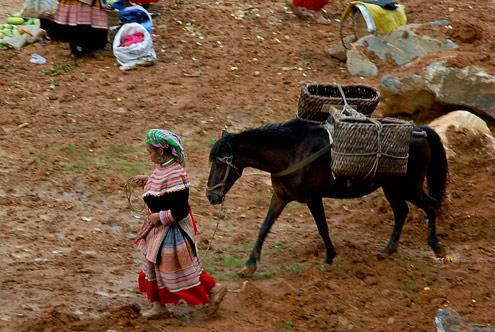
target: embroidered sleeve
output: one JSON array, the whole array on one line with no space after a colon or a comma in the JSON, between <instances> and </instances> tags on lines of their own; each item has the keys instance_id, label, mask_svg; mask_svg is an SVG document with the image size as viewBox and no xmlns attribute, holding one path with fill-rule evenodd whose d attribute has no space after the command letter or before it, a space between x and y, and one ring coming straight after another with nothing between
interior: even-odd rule
<instances>
[{"instance_id":1,"label":"embroidered sleeve","mask_svg":"<svg viewBox=\"0 0 495 332\"><path fill-rule=\"evenodd\" d=\"M160 220L163 225L167 226L172 224L175 223L176 220L174 219L172 215L171 210L162 211L164 210L160 211Z\"/></svg>"}]
</instances>

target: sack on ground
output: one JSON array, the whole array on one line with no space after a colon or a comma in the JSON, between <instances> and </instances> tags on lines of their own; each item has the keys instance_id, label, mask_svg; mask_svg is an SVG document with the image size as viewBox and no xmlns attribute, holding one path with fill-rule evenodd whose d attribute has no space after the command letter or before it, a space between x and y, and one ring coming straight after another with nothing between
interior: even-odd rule
<instances>
[{"instance_id":1,"label":"sack on ground","mask_svg":"<svg viewBox=\"0 0 495 332\"><path fill-rule=\"evenodd\" d=\"M22 17L30 17L37 18L50 19L54 18L57 10L58 2L57 0L25 0L25 1L22 13Z\"/></svg>"},{"instance_id":2,"label":"sack on ground","mask_svg":"<svg viewBox=\"0 0 495 332\"><path fill-rule=\"evenodd\" d=\"M156 54L153 47L152 38L148 31L140 24L136 23L128 23L130 24L125 24L120 28L115 37L113 43L113 51L117 61L121 65L120 69L124 70L128 70L140 65L142 66L146 66L155 64L157 60ZM128 43L129 37L143 34L144 40L134 43Z\"/></svg>"}]
</instances>

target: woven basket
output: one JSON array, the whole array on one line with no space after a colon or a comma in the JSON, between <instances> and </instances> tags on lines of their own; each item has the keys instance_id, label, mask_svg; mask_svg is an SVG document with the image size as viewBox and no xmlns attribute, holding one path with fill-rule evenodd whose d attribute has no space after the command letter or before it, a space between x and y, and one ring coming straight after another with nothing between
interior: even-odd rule
<instances>
[{"instance_id":1,"label":"woven basket","mask_svg":"<svg viewBox=\"0 0 495 332\"><path fill-rule=\"evenodd\" d=\"M336 176L356 178L363 178L386 175L404 175L407 171L407 165L409 153L409 146L412 135L412 123L394 118L372 119L341 118L335 119L332 152L331 170Z\"/></svg>"},{"instance_id":2,"label":"woven basket","mask_svg":"<svg viewBox=\"0 0 495 332\"><path fill-rule=\"evenodd\" d=\"M328 118L329 114L321 111L324 104L337 105L344 105L344 101L337 85L311 84L306 84L301 89L298 106L298 117L305 119L319 121L324 121ZM348 104L356 108L357 111L365 115L370 115L375 109L379 101L380 95L378 91L372 87L361 85L349 85L342 87L344 93Z\"/></svg>"}]
</instances>

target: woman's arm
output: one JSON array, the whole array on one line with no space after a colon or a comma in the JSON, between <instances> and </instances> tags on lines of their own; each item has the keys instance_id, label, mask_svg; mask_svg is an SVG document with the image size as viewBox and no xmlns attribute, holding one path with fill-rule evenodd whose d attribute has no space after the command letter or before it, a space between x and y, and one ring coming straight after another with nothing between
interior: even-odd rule
<instances>
[{"instance_id":1,"label":"woman's arm","mask_svg":"<svg viewBox=\"0 0 495 332\"><path fill-rule=\"evenodd\" d=\"M166 206L170 206L170 209L166 210L162 210L156 213L152 213L149 217L150 220L153 225L158 225L161 223L165 225L169 225L175 222L179 221L183 219L188 215L189 211L189 205L188 200L189 192L188 188L182 190L164 195L164 196L160 198L166 200Z\"/></svg>"}]
</instances>

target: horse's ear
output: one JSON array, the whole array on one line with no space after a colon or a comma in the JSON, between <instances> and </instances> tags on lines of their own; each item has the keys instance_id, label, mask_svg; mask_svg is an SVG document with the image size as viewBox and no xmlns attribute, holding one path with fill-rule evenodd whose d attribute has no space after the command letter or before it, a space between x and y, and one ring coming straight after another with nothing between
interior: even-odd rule
<instances>
[{"instance_id":1,"label":"horse's ear","mask_svg":"<svg viewBox=\"0 0 495 332\"><path fill-rule=\"evenodd\" d=\"M225 129L222 129L221 136L222 138L226 136L228 133L229 132Z\"/></svg>"}]
</instances>

